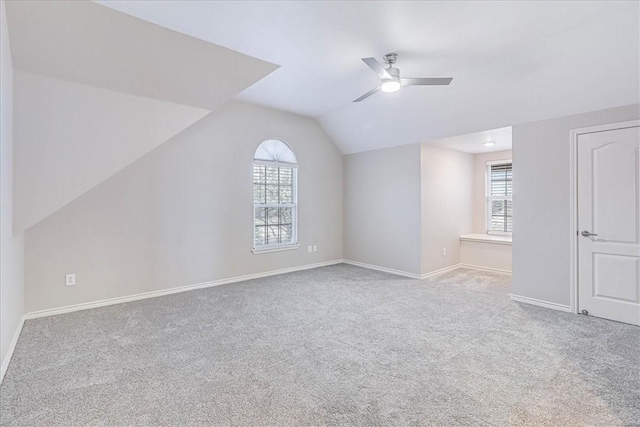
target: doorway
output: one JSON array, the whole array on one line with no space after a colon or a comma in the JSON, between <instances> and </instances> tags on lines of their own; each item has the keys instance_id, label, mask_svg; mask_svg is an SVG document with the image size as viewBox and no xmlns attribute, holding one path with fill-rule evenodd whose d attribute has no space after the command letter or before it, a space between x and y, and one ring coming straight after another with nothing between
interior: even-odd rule
<instances>
[{"instance_id":1,"label":"doorway","mask_svg":"<svg viewBox=\"0 0 640 427\"><path fill-rule=\"evenodd\" d=\"M574 245L574 290L573 307L576 312L632 324L640 325L640 120L577 130L572 132L575 159L574 184L575 204L573 221L576 232Z\"/></svg>"}]
</instances>

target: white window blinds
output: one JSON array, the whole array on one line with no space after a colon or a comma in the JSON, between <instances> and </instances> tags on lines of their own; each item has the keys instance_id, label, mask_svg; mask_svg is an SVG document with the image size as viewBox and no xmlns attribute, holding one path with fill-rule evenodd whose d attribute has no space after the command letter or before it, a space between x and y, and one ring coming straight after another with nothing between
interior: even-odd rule
<instances>
[{"instance_id":1,"label":"white window blinds","mask_svg":"<svg viewBox=\"0 0 640 427\"><path fill-rule=\"evenodd\" d=\"M512 162L505 162L503 163L495 163L487 165L486 189L486 202L487 232L502 233L512 233Z\"/></svg>"},{"instance_id":2,"label":"white window blinds","mask_svg":"<svg viewBox=\"0 0 640 427\"><path fill-rule=\"evenodd\" d=\"M254 251L271 247L293 245L297 244L297 159L290 147L281 140L267 140L262 142L254 155L253 178L254 200L254 239L253 243Z\"/></svg>"},{"instance_id":3,"label":"white window blinds","mask_svg":"<svg viewBox=\"0 0 640 427\"><path fill-rule=\"evenodd\" d=\"M294 196L295 190L296 169L289 167L273 167L261 165L254 165L254 248L270 245L295 244L295 217L296 201Z\"/></svg>"}]
</instances>

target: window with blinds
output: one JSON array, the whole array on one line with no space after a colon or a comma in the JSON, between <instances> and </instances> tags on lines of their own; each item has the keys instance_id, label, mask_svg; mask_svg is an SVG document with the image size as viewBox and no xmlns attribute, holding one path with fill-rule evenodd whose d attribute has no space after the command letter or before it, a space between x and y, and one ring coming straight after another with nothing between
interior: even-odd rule
<instances>
[{"instance_id":1,"label":"window with blinds","mask_svg":"<svg viewBox=\"0 0 640 427\"><path fill-rule=\"evenodd\" d=\"M254 251L262 249L268 249L293 245L297 244L297 160L292 150L284 142L277 140L266 140L259 146L254 157L253 173L254 223L253 243Z\"/></svg>"},{"instance_id":2,"label":"window with blinds","mask_svg":"<svg viewBox=\"0 0 640 427\"><path fill-rule=\"evenodd\" d=\"M510 160L503 162L492 162L487 164L486 175L486 207L487 233L511 233L513 220L512 211L512 164Z\"/></svg>"}]
</instances>

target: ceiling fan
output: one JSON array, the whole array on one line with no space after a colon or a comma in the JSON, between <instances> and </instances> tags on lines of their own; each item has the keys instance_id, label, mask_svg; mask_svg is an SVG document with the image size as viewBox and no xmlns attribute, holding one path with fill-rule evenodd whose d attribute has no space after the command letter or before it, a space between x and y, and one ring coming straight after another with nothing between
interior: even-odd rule
<instances>
[{"instance_id":1,"label":"ceiling fan","mask_svg":"<svg viewBox=\"0 0 640 427\"><path fill-rule=\"evenodd\" d=\"M385 69L374 57L366 58L362 58L362 61L368 66L380 77L381 81L380 85L356 99L352 102L360 102L381 90L384 92L394 92L400 89L401 86L430 85L449 85L454 78L400 78L400 70L392 66L397 62L398 53L389 53L384 56L384 61L389 67Z\"/></svg>"}]
</instances>

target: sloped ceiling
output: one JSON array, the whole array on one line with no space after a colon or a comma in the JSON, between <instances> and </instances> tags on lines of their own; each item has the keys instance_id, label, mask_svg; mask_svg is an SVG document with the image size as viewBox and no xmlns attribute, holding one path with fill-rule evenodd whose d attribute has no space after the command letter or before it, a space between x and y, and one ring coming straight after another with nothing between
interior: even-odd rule
<instances>
[{"instance_id":1,"label":"sloped ceiling","mask_svg":"<svg viewBox=\"0 0 640 427\"><path fill-rule=\"evenodd\" d=\"M40 76L16 72L14 76L14 230L20 232L32 226L94 187L208 114L207 110Z\"/></svg>"},{"instance_id":2,"label":"sloped ceiling","mask_svg":"<svg viewBox=\"0 0 640 427\"><path fill-rule=\"evenodd\" d=\"M14 234L29 228L185 129L279 67L278 66L148 22L88 1L15 1L6 3L12 58L15 72L14 119Z\"/></svg>"},{"instance_id":3,"label":"sloped ceiling","mask_svg":"<svg viewBox=\"0 0 640 427\"><path fill-rule=\"evenodd\" d=\"M6 4L14 68L21 71L172 102L213 110L246 88L276 69L275 65L193 37L147 22L88 1L11 1Z\"/></svg>"},{"instance_id":4,"label":"sloped ceiling","mask_svg":"<svg viewBox=\"0 0 640 427\"><path fill-rule=\"evenodd\" d=\"M343 2L209 1L104 1L105 5L190 35L278 64L283 67L240 94L245 100L316 117L345 154L396 145L428 142L435 139L640 102L640 3L611 1L347 1ZM353 104L353 100L380 82L359 58L372 56L379 58L393 50L400 55L397 64L405 77L452 76L454 82L448 87L412 87L390 94L379 93L364 102ZM238 22L242 25L216 25L220 22Z\"/></svg>"}]
</instances>

